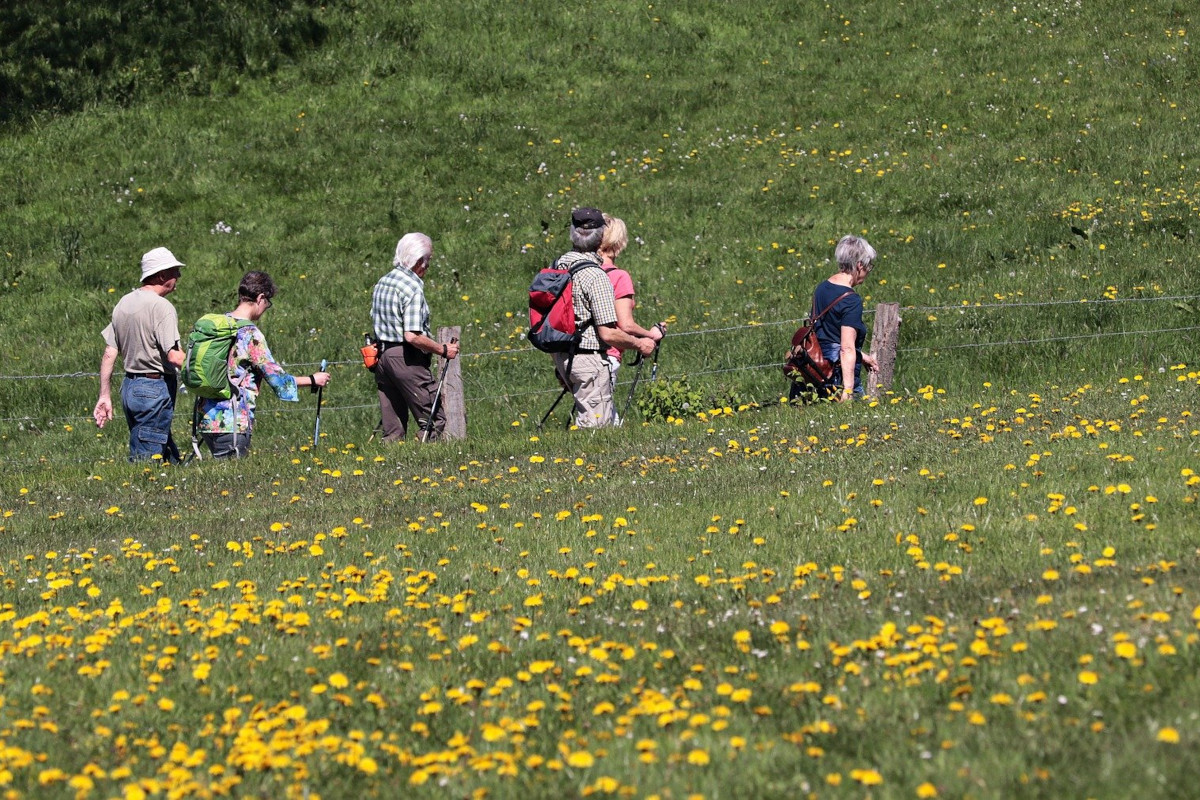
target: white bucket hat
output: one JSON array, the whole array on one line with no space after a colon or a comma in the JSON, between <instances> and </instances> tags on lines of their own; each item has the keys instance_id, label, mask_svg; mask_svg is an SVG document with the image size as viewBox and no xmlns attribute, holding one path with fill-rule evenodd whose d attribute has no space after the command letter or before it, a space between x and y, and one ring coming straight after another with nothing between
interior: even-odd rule
<instances>
[{"instance_id":1,"label":"white bucket hat","mask_svg":"<svg viewBox=\"0 0 1200 800\"><path fill-rule=\"evenodd\" d=\"M166 247L157 247L144 254L140 262L141 272L141 278L143 282L149 277L162 271L177 267L185 266Z\"/></svg>"}]
</instances>

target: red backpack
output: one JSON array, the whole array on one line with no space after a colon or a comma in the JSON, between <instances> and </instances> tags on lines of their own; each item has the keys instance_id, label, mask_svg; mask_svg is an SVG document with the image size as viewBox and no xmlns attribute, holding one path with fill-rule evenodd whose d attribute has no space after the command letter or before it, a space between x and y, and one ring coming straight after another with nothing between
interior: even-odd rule
<instances>
[{"instance_id":1,"label":"red backpack","mask_svg":"<svg viewBox=\"0 0 1200 800\"><path fill-rule=\"evenodd\" d=\"M529 289L529 304L530 326L527 338L536 349L550 353L571 353L576 349L583 332L590 320L582 326L577 326L574 311L572 285L574 276L582 269L601 266L587 254L569 253L542 270L536 275Z\"/></svg>"}]
</instances>

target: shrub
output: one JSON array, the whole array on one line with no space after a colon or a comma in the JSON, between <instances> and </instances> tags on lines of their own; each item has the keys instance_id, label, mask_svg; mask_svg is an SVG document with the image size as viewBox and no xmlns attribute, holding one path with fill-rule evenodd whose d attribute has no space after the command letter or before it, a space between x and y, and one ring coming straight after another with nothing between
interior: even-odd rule
<instances>
[{"instance_id":1,"label":"shrub","mask_svg":"<svg viewBox=\"0 0 1200 800\"><path fill-rule=\"evenodd\" d=\"M38 110L75 111L97 102L127 103L170 88L193 94L208 94L215 84L238 75L263 75L308 49L322 44L328 29L318 18L317 0L64 0L52 4L37 0L9 0L0 14L0 121L26 118Z\"/></svg>"},{"instance_id":2,"label":"shrub","mask_svg":"<svg viewBox=\"0 0 1200 800\"><path fill-rule=\"evenodd\" d=\"M636 399L636 405L643 418L650 421L661 421L673 416L677 418L694 415L705 408L705 393L690 386L686 375L670 382L660 381L648 384L646 391Z\"/></svg>"}]
</instances>

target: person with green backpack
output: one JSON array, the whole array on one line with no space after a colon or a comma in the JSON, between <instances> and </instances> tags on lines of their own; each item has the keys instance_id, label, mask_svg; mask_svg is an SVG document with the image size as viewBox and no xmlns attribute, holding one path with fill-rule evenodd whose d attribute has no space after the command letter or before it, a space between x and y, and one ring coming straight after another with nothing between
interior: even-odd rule
<instances>
[{"instance_id":1,"label":"person with green backpack","mask_svg":"<svg viewBox=\"0 0 1200 800\"><path fill-rule=\"evenodd\" d=\"M276 287L270 276L261 270L245 273L238 288L238 306L227 314L209 314L198 320L189 338L188 353L183 370L183 383L198 397L193 420L194 429L204 441L214 458L246 457L249 453L257 400L265 381L281 401L298 402L298 387L307 386L314 392L328 383L330 375L324 371L307 376L292 376L274 360L265 338L256 323L271 306Z\"/></svg>"}]
</instances>

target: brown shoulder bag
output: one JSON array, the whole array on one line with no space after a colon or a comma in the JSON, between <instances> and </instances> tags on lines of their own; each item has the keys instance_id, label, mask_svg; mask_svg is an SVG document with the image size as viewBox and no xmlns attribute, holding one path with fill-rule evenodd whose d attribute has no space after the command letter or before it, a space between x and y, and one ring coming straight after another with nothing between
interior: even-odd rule
<instances>
[{"instance_id":1,"label":"brown shoulder bag","mask_svg":"<svg viewBox=\"0 0 1200 800\"><path fill-rule=\"evenodd\" d=\"M787 352L783 369L785 376L802 387L815 390L827 384L832 377L834 366L823 354L815 329L817 322L840 301L854 292L847 290L818 314L812 314L795 333L791 341L791 346ZM812 311L815 311L815 296Z\"/></svg>"}]
</instances>

